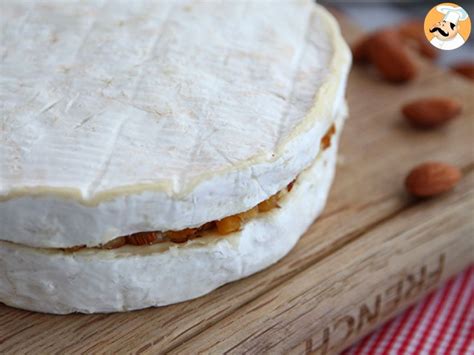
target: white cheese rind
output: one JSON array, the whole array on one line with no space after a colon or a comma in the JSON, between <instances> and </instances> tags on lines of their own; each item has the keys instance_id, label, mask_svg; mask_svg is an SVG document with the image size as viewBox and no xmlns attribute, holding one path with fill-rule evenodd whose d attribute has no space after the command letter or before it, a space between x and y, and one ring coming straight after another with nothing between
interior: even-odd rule
<instances>
[{"instance_id":1,"label":"white cheese rind","mask_svg":"<svg viewBox=\"0 0 474 355\"><path fill-rule=\"evenodd\" d=\"M71 254L22 246L7 242L0 242L0 302L16 307L36 311L61 314L75 312L91 313L125 311L180 302L201 296L224 284L247 276L271 265L288 253L315 218L323 209L335 170L338 137L334 137L331 147L324 151L312 166L300 175L289 194L280 201L281 207L251 220L246 223L242 231L225 237L196 239L184 245L168 247L160 244L143 247L125 247L108 251L86 250Z\"/></svg>"},{"instance_id":2,"label":"white cheese rind","mask_svg":"<svg viewBox=\"0 0 474 355\"><path fill-rule=\"evenodd\" d=\"M350 55L333 18L322 8L307 1L269 2L214 2L211 12L208 3L135 1L131 11L112 2L97 6L98 1L42 2L32 9L30 2L5 1L0 19L5 30L0 94L5 104L1 111L5 120L0 137L0 239L38 247L96 246L121 235L150 230L177 230L195 226L246 210L282 188L313 161L319 150L319 141L331 124L335 113L344 110L343 99ZM10 21L21 15L21 21Z\"/></svg>"}]
</instances>

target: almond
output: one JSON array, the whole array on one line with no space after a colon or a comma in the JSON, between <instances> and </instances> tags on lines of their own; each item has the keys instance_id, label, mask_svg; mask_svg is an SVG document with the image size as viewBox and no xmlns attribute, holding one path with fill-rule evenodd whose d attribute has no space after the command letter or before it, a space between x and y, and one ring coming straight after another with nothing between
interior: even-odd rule
<instances>
[{"instance_id":1,"label":"almond","mask_svg":"<svg viewBox=\"0 0 474 355\"><path fill-rule=\"evenodd\" d=\"M178 231L170 231L166 232L166 236L171 242L178 243L183 243L187 241L191 238L195 236L197 234L198 230L197 228L188 228Z\"/></svg>"},{"instance_id":2,"label":"almond","mask_svg":"<svg viewBox=\"0 0 474 355\"><path fill-rule=\"evenodd\" d=\"M127 241L126 237L119 237L110 241L105 244L103 244L101 248L104 249L114 249L119 248L126 244L127 242Z\"/></svg>"},{"instance_id":3,"label":"almond","mask_svg":"<svg viewBox=\"0 0 474 355\"><path fill-rule=\"evenodd\" d=\"M391 30L384 30L375 33L370 37L368 45L368 52L369 58L383 78L392 82L405 82L413 79L417 74L417 68L415 63L410 56L408 51L405 47L397 31Z\"/></svg>"},{"instance_id":4,"label":"almond","mask_svg":"<svg viewBox=\"0 0 474 355\"><path fill-rule=\"evenodd\" d=\"M149 245L154 243L158 238L157 233L155 232L139 232L141 233L136 233L125 237L126 239L127 244L138 245L136 246L145 245Z\"/></svg>"},{"instance_id":5,"label":"almond","mask_svg":"<svg viewBox=\"0 0 474 355\"><path fill-rule=\"evenodd\" d=\"M331 143L331 138L334 134L336 131L335 125L333 123L331 126L322 138L321 141L320 146L321 150L324 150L330 147Z\"/></svg>"},{"instance_id":6,"label":"almond","mask_svg":"<svg viewBox=\"0 0 474 355\"><path fill-rule=\"evenodd\" d=\"M354 44L351 48L354 62L359 63L367 62L369 58L368 51L368 49L370 41L370 36L365 36L360 39L354 43Z\"/></svg>"},{"instance_id":7,"label":"almond","mask_svg":"<svg viewBox=\"0 0 474 355\"><path fill-rule=\"evenodd\" d=\"M203 225L196 230L197 229L189 229L192 231L194 230L194 233L206 231L214 229L216 226L216 225L215 221L210 221L212 222L208 222Z\"/></svg>"},{"instance_id":8,"label":"almond","mask_svg":"<svg viewBox=\"0 0 474 355\"><path fill-rule=\"evenodd\" d=\"M437 59L439 56L439 50L437 49L429 43L427 42L426 37L422 37L424 38L419 38L417 43L418 45L417 49L420 54L426 58L433 60Z\"/></svg>"},{"instance_id":9,"label":"almond","mask_svg":"<svg viewBox=\"0 0 474 355\"><path fill-rule=\"evenodd\" d=\"M405 186L408 192L414 196L419 197L429 197L437 195L450 190L457 184L461 177L461 173L459 169L454 166L445 163L437 162L427 162L413 168L405 180Z\"/></svg>"},{"instance_id":10,"label":"almond","mask_svg":"<svg viewBox=\"0 0 474 355\"><path fill-rule=\"evenodd\" d=\"M292 189L296 180L296 179L292 181L287 185L287 191L290 192L291 192Z\"/></svg>"},{"instance_id":11,"label":"almond","mask_svg":"<svg viewBox=\"0 0 474 355\"><path fill-rule=\"evenodd\" d=\"M398 30L401 35L406 38L416 38L421 34L422 36L424 31L423 29L424 25L423 21L417 19L413 19L402 23L398 26Z\"/></svg>"},{"instance_id":12,"label":"almond","mask_svg":"<svg viewBox=\"0 0 474 355\"><path fill-rule=\"evenodd\" d=\"M462 104L458 101L452 98L446 97L431 97L429 98L424 98L413 101L407 104L402 107L402 112L408 122L414 126L420 128L431 128L439 126L458 116L462 110Z\"/></svg>"},{"instance_id":13,"label":"almond","mask_svg":"<svg viewBox=\"0 0 474 355\"><path fill-rule=\"evenodd\" d=\"M473 80L474 80L474 62L462 62L453 66L452 69L457 73L463 76L468 79Z\"/></svg>"},{"instance_id":14,"label":"almond","mask_svg":"<svg viewBox=\"0 0 474 355\"><path fill-rule=\"evenodd\" d=\"M419 20L412 20L401 24L398 28L400 34L403 39L410 42L414 44L419 53L426 58L434 60L439 56L439 51L427 41L424 32L424 23Z\"/></svg>"}]
</instances>

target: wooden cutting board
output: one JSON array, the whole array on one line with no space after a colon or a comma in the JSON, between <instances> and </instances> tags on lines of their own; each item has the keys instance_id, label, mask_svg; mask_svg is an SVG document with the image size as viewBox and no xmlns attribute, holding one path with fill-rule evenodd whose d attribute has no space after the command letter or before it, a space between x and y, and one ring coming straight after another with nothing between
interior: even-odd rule
<instances>
[{"instance_id":1,"label":"wooden cutting board","mask_svg":"<svg viewBox=\"0 0 474 355\"><path fill-rule=\"evenodd\" d=\"M421 74L415 81L406 85L391 85L379 80L365 68L353 67L348 86L350 116L343 133L337 175L324 213L303 237L291 253L274 266L248 278L225 286L202 298L176 305L121 314L56 316L27 312L0 305L0 353L144 352L149 353L165 352L188 353L204 352L221 353L225 351L259 353L265 352L330 353L340 350L368 332L377 324L389 318L445 279L473 262L474 159L473 148L474 126L474 85L465 79L442 70L427 62L420 61ZM404 193L403 179L411 167L426 160L440 160L460 166L465 177L453 192L428 201L414 201ZM421 132L412 129L404 123L399 113L402 102L425 95L447 95L456 97L465 104L462 116L447 126L435 131ZM360 30L341 17L341 25L349 43L360 34Z\"/></svg>"}]
</instances>

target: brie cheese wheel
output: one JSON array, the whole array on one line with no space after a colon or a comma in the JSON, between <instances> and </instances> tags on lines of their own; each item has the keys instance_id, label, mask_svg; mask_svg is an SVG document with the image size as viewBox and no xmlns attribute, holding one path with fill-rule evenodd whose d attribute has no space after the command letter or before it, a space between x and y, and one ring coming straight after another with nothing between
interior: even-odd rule
<instances>
[{"instance_id":1,"label":"brie cheese wheel","mask_svg":"<svg viewBox=\"0 0 474 355\"><path fill-rule=\"evenodd\" d=\"M324 207L333 176L336 163L337 140L342 128L342 116L337 123L336 133L329 148L320 153L315 162L298 177L289 193L278 202L282 206L248 221L240 231L227 236L212 236L195 239L183 244L172 244L162 243L149 246L128 246L112 250L85 249L72 253L51 249L36 248L0 241L0 301L12 306L35 311L61 314L75 312L88 313L126 311L153 306L160 306L180 302L201 296L224 284L252 274L276 262L290 250Z\"/></svg>"},{"instance_id":2,"label":"brie cheese wheel","mask_svg":"<svg viewBox=\"0 0 474 355\"><path fill-rule=\"evenodd\" d=\"M132 1L48 1L3 0L0 18L2 32L0 90L0 232L2 269L8 269L9 276L1 272L2 300L13 292L16 296L8 302L27 308L56 312L132 309L142 304L163 304L199 295L227 280L235 279L260 268L287 251L321 208L332 176L332 169L311 173L303 180L300 194L284 209L247 226L234 243L229 240L219 241L202 254L210 262L202 264L215 278L206 283L191 282L189 293L171 294L173 281L163 274L157 290L150 291L158 300L125 296L126 285L118 283L100 298L95 309L86 298L84 307L57 300L57 309L44 299L44 307L28 305L33 297L47 298L48 292L58 292L58 298L75 296L61 291L60 281L81 288L90 273L104 272L104 280L113 272L137 273L136 286L148 285L143 267L161 269L171 260L169 267L201 252L199 248L173 248L154 259L148 256L141 260L132 252L126 256L120 251L74 255L50 254L30 247L52 248L100 245L119 236L137 232L177 230L196 226L247 210L277 192L313 163L320 150L320 141L338 113L344 110L344 93L351 55L332 16L323 8L308 1ZM241 263L263 252L265 237L284 239L279 247L273 239L275 257L263 257L260 264L239 269ZM223 265L238 250L246 253L228 266ZM117 288L121 289L108 309L104 302ZM267 236L258 231L271 221L276 223ZM32 281L21 296L15 283ZM304 218L291 205L312 211ZM67 268L65 275L55 274L54 269ZM291 218L293 224L284 226L278 223ZM219 260L214 269L207 265ZM51 271L34 273L35 268ZM247 232L254 236L245 241Z\"/></svg>"}]
</instances>

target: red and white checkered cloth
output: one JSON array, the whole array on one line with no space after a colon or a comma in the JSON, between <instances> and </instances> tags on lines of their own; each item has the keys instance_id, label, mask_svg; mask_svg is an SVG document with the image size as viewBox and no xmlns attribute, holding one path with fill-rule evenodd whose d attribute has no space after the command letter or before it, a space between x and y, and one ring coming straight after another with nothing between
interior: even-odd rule
<instances>
[{"instance_id":1,"label":"red and white checkered cloth","mask_svg":"<svg viewBox=\"0 0 474 355\"><path fill-rule=\"evenodd\" d=\"M343 352L343 355L366 354L422 354L456 354L474 354L474 264L454 278L446 282L443 286L426 297L422 301L406 310L406 311L382 326Z\"/></svg>"}]
</instances>

